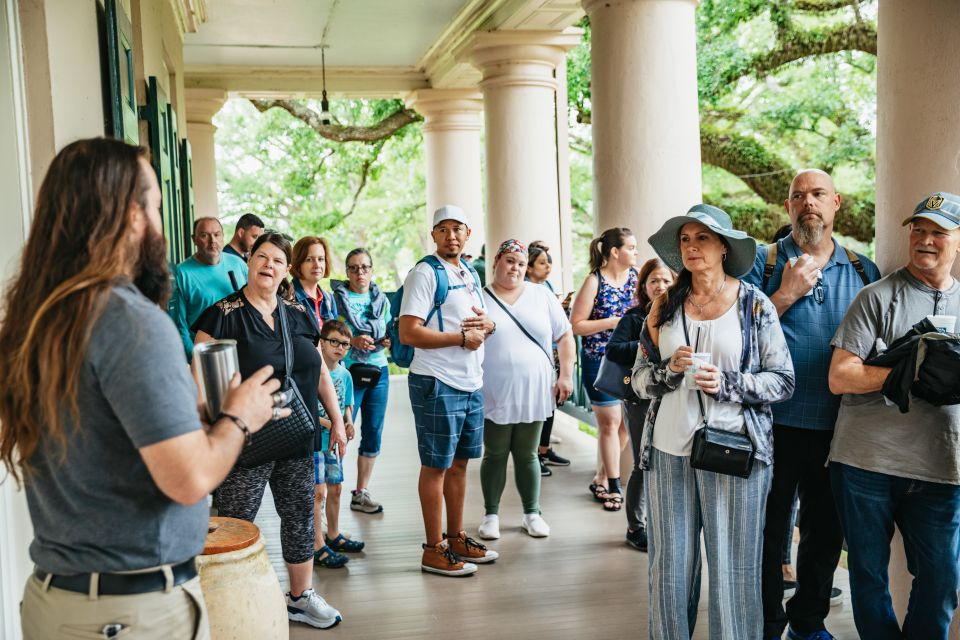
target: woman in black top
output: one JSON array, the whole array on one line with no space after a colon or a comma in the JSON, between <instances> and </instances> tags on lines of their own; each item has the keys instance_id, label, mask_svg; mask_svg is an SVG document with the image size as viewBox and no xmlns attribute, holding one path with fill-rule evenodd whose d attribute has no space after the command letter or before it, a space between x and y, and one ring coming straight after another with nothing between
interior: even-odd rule
<instances>
[{"instance_id":1,"label":"woman in black top","mask_svg":"<svg viewBox=\"0 0 960 640\"><path fill-rule=\"evenodd\" d=\"M675 275L662 260L655 258L645 262L639 271L637 287L637 305L626 312L617 325L606 347L605 357L618 364L632 368L637 356L640 335L652 301L665 292L674 281ZM643 495L643 471L639 468L640 458L640 445L644 419L650 401L633 396L622 401L624 418L628 428L634 460L634 467L627 485L625 498L628 527L625 540L628 544L641 551L647 551L646 516Z\"/></svg>"},{"instance_id":2,"label":"woman in black top","mask_svg":"<svg viewBox=\"0 0 960 640\"><path fill-rule=\"evenodd\" d=\"M272 365L276 376L286 376L284 349L279 317L281 300L291 338L294 359L291 377L312 415L318 415L317 395L333 424L330 437L331 451L336 443L342 455L346 444L343 422L336 393L317 346L320 337L317 322L302 305L294 300L290 284L286 278L291 260L291 245L280 233L263 233L250 252L247 285L208 308L193 326L197 343L214 339L233 339L237 341L240 372L243 379L264 365ZM289 576L290 591L287 595L288 614L291 619L327 629L340 621L340 614L311 589L314 554L314 496L313 441L306 441L300 455L250 468L235 466L216 492L219 515L253 521L259 509L266 483L270 484L276 508L281 520L281 545Z\"/></svg>"}]
</instances>

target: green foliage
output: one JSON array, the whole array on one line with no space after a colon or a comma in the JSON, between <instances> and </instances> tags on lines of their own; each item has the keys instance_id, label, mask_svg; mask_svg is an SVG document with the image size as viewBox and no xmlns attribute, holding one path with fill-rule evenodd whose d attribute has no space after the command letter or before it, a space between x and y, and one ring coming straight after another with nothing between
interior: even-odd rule
<instances>
[{"instance_id":1,"label":"green foliage","mask_svg":"<svg viewBox=\"0 0 960 640\"><path fill-rule=\"evenodd\" d=\"M373 143L336 143L321 138L315 131L280 108L260 113L246 100L230 100L217 116L218 175L221 193L220 212L228 220L251 211L293 236L324 235L332 243L334 277L344 274L343 256L354 247L365 246L373 256L378 281L385 289L394 289L418 256L425 237L421 237L425 203L425 185L420 124L408 125L389 138ZM399 100L353 100L333 102L332 111L339 121L361 126L374 124L397 109Z\"/></svg>"}]
</instances>

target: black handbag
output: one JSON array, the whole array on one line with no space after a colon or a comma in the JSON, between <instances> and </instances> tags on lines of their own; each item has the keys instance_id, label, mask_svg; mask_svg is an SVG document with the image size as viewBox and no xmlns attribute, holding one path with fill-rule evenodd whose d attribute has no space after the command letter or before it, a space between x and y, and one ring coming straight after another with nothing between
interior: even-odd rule
<instances>
[{"instance_id":1,"label":"black handbag","mask_svg":"<svg viewBox=\"0 0 960 640\"><path fill-rule=\"evenodd\" d=\"M602 359L594 384L595 389L621 400L635 399L636 395L631 386L631 368L612 361L605 355Z\"/></svg>"},{"instance_id":2,"label":"black handbag","mask_svg":"<svg viewBox=\"0 0 960 640\"><path fill-rule=\"evenodd\" d=\"M356 362L350 366L349 370L353 381L354 387L358 389L366 389L375 387L379 382L382 372L382 368L374 365Z\"/></svg>"},{"instance_id":3,"label":"black handbag","mask_svg":"<svg viewBox=\"0 0 960 640\"><path fill-rule=\"evenodd\" d=\"M268 422L263 428L252 436L250 444L243 449L238 459L237 465L246 468L253 468L269 462L300 457L314 439L317 428L316 416L308 408L292 378L293 362L293 348L286 317L285 303L278 296L278 313L283 343L286 375L282 387L283 392L292 392L292 399L287 406L291 411L290 416Z\"/></svg>"},{"instance_id":4,"label":"black handbag","mask_svg":"<svg viewBox=\"0 0 960 640\"><path fill-rule=\"evenodd\" d=\"M748 435L714 428L708 425L705 415L705 408L701 390L696 390L702 426L694 433L690 463L693 468L747 479L752 473L755 448ZM687 331L685 312L681 306L681 312L685 337L689 345L690 341ZM748 303L748 308L752 308L752 296ZM699 346L699 332L695 352Z\"/></svg>"}]
</instances>

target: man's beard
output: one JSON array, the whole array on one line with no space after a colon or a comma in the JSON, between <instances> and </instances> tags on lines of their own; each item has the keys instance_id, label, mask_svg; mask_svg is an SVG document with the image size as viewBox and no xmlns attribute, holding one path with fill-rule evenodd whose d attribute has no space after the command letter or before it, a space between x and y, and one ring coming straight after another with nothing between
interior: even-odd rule
<instances>
[{"instance_id":1,"label":"man's beard","mask_svg":"<svg viewBox=\"0 0 960 640\"><path fill-rule=\"evenodd\" d=\"M814 213L801 218L796 227L797 239L800 246L811 246L818 245L822 239L825 226L822 219Z\"/></svg>"},{"instance_id":2,"label":"man's beard","mask_svg":"<svg viewBox=\"0 0 960 640\"><path fill-rule=\"evenodd\" d=\"M166 253L166 240L164 236L148 225L145 235L141 244L139 258L136 266L134 284L144 296L165 309L171 293L171 282Z\"/></svg>"}]
</instances>

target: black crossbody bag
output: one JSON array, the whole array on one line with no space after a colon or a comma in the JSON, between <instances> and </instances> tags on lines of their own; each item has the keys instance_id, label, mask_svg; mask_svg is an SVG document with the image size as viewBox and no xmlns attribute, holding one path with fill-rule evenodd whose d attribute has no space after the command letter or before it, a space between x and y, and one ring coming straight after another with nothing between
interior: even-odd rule
<instances>
[{"instance_id":1,"label":"black crossbody bag","mask_svg":"<svg viewBox=\"0 0 960 640\"><path fill-rule=\"evenodd\" d=\"M696 391L699 407L702 427L694 433L691 457L691 467L698 469L747 479L751 475L755 450L754 446L748 435L709 427L705 414L705 408L702 393L698 387ZM685 313L681 305L681 311L685 340L690 344ZM752 311L752 295L748 295L747 308ZM696 342L699 343L699 330ZM748 310L748 320L751 314ZM746 333L750 335L749 328ZM698 348L698 343L694 350Z\"/></svg>"},{"instance_id":2,"label":"black crossbody bag","mask_svg":"<svg viewBox=\"0 0 960 640\"><path fill-rule=\"evenodd\" d=\"M268 423L259 431L252 436L250 444L243 449L237 463L240 467L251 468L270 462L298 457L314 439L317 426L316 417L308 408L292 378L293 364L293 348L288 326L284 301L278 297L278 313L283 343L286 374L281 388L282 392L292 391L292 399L287 407L291 409L291 415Z\"/></svg>"}]
</instances>

